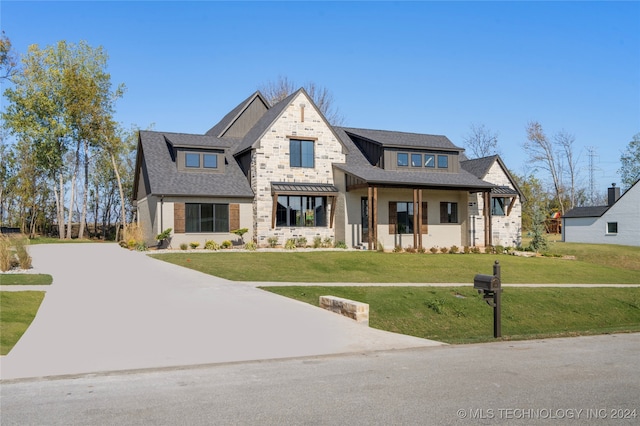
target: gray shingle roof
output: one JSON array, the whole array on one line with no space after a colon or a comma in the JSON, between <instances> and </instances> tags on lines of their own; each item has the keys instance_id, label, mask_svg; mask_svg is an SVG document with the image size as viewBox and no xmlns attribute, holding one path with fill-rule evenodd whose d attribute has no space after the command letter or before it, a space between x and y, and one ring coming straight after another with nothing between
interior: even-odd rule
<instances>
[{"instance_id":1,"label":"gray shingle roof","mask_svg":"<svg viewBox=\"0 0 640 426\"><path fill-rule=\"evenodd\" d=\"M589 206L587 207L576 207L570 210L565 213L564 218L570 218L593 217L599 217L603 215L609 208L609 206Z\"/></svg>"},{"instance_id":2,"label":"gray shingle roof","mask_svg":"<svg viewBox=\"0 0 640 426\"><path fill-rule=\"evenodd\" d=\"M336 168L373 184L410 185L429 187L459 188L483 190L495 187L495 185L484 181L464 170L457 173L450 173L415 171L403 171L385 170L370 164L348 135L345 128L334 127L335 132L348 150L346 164L333 164ZM389 134L395 132L383 132ZM371 131L376 133L380 131Z\"/></svg>"},{"instance_id":3,"label":"gray shingle roof","mask_svg":"<svg viewBox=\"0 0 640 426\"><path fill-rule=\"evenodd\" d=\"M172 159L169 146L164 137L188 141L199 147L205 147L212 140L211 136L168 133L149 131L141 131L139 140L142 149L143 159L148 173L151 193L155 195L179 195L229 197L247 197L252 198L254 194L246 178L236 161L230 154L226 154L226 161L224 173L206 173L178 171L176 164Z\"/></svg>"},{"instance_id":4,"label":"gray shingle roof","mask_svg":"<svg viewBox=\"0 0 640 426\"><path fill-rule=\"evenodd\" d=\"M222 148L222 149L231 147L233 144L229 139L222 139L205 135L198 135L179 133L175 133L163 132L165 139L173 146L177 148L189 147L190 148Z\"/></svg>"},{"instance_id":5,"label":"gray shingle roof","mask_svg":"<svg viewBox=\"0 0 640 426\"><path fill-rule=\"evenodd\" d=\"M417 148L422 149L429 148L462 151L462 149L453 144L446 136L391 131L354 128L337 127L334 129L341 129L347 133L362 137L371 141L376 142L383 146L388 147Z\"/></svg>"},{"instance_id":6,"label":"gray shingle roof","mask_svg":"<svg viewBox=\"0 0 640 426\"><path fill-rule=\"evenodd\" d=\"M479 178L484 178L496 160L498 156L497 155L490 156L469 160L461 161L460 163L461 167Z\"/></svg>"}]
</instances>

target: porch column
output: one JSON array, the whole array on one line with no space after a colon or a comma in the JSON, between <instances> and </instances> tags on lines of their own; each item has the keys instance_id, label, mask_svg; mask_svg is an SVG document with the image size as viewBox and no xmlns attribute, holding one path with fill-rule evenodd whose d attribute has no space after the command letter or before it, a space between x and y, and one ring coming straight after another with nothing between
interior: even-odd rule
<instances>
[{"instance_id":1,"label":"porch column","mask_svg":"<svg viewBox=\"0 0 640 426\"><path fill-rule=\"evenodd\" d=\"M416 248L418 245L418 235L419 231L418 218L419 217L418 213L419 209L417 200L418 196L417 194L418 190L414 188L413 191L413 244L413 248Z\"/></svg>"},{"instance_id":2,"label":"porch column","mask_svg":"<svg viewBox=\"0 0 640 426\"><path fill-rule=\"evenodd\" d=\"M418 206L418 248L422 248L423 247L422 228L423 210L422 212L423 207L422 202L422 189L417 189L418 195L418 202L417 200ZM415 211L414 209L414 213L415 215Z\"/></svg>"},{"instance_id":3,"label":"porch column","mask_svg":"<svg viewBox=\"0 0 640 426\"><path fill-rule=\"evenodd\" d=\"M367 213L368 219L368 250L372 250L373 232L373 197L374 199L373 187L369 186L368 191L367 207L368 211Z\"/></svg>"},{"instance_id":4,"label":"porch column","mask_svg":"<svg viewBox=\"0 0 640 426\"><path fill-rule=\"evenodd\" d=\"M377 206L378 202L378 192L377 187L373 186L373 229L370 228L370 234L372 231L373 239L373 248L377 250L377 243L378 239L377 237L378 215L378 210Z\"/></svg>"},{"instance_id":5,"label":"porch column","mask_svg":"<svg viewBox=\"0 0 640 426\"><path fill-rule=\"evenodd\" d=\"M492 231L491 208L491 191L487 191L483 193L484 202L483 211L485 230L484 235L485 243L485 247L492 245Z\"/></svg>"}]
</instances>

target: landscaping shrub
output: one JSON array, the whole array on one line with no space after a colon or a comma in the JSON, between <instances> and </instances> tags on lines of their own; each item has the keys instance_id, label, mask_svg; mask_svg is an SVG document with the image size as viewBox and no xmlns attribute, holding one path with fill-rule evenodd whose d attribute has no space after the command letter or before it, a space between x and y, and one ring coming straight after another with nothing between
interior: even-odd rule
<instances>
[{"instance_id":1,"label":"landscaping shrub","mask_svg":"<svg viewBox=\"0 0 640 426\"><path fill-rule=\"evenodd\" d=\"M304 237L299 237L295 239L295 243L296 247L301 248L302 248L306 247L307 241L308 240Z\"/></svg>"},{"instance_id":2,"label":"landscaping shrub","mask_svg":"<svg viewBox=\"0 0 640 426\"><path fill-rule=\"evenodd\" d=\"M268 244L270 248L274 248L277 246L278 242L278 238L276 237L269 237L267 240Z\"/></svg>"},{"instance_id":3,"label":"landscaping shrub","mask_svg":"<svg viewBox=\"0 0 640 426\"><path fill-rule=\"evenodd\" d=\"M403 250L401 246L399 245L395 245L394 249L393 250L394 253L401 253Z\"/></svg>"},{"instance_id":4,"label":"landscaping shrub","mask_svg":"<svg viewBox=\"0 0 640 426\"><path fill-rule=\"evenodd\" d=\"M232 243L230 240L226 240L221 243L221 247L224 249L228 249L232 247L233 244Z\"/></svg>"},{"instance_id":5,"label":"landscaping shrub","mask_svg":"<svg viewBox=\"0 0 640 426\"><path fill-rule=\"evenodd\" d=\"M441 247L440 250L441 253L446 254L449 252L449 248L445 247Z\"/></svg>"},{"instance_id":6,"label":"landscaping shrub","mask_svg":"<svg viewBox=\"0 0 640 426\"><path fill-rule=\"evenodd\" d=\"M426 249L423 247L419 247L417 250L417 252L422 254L426 252Z\"/></svg>"},{"instance_id":7,"label":"landscaping shrub","mask_svg":"<svg viewBox=\"0 0 640 426\"><path fill-rule=\"evenodd\" d=\"M186 243L181 243L180 245L180 249L183 250L187 250L188 248L188 244Z\"/></svg>"},{"instance_id":8,"label":"landscaping shrub","mask_svg":"<svg viewBox=\"0 0 640 426\"><path fill-rule=\"evenodd\" d=\"M292 238L287 240L284 248L288 250L292 250L296 248L296 240Z\"/></svg>"},{"instance_id":9,"label":"landscaping shrub","mask_svg":"<svg viewBox=\"0 0 640 426\"><path fill-rule=\"evenodd\" d=\"M218 250L220 247L220 245L216 242L212 240L207 240L205 243L204 248L207 250Z\"/></svg>"},{"instance_id":10,"label":"landscaping shrub","mask_svg":"<svg viewBox=\"0 0 640 426\"><path fill-rule=\"evenodd\" d=\"M458 253L459 252L459 248L455 245L454 245L449 249L449 253L454 254Z\"/></svg>"},{"instance_id":11,"label":"landscaping shrub","mask_svg":"<svg viewBox=\"0 0 640 426\"><path fill-rule=\"evenodd\" d=\"M436 254L438 251L438 247L436 246L434 246L429 249L432 254Z\"/></svg>"},{"instance_id":12,"label":"landscaping shrub","mask_svg":"<svg viewBox=\"0 0 640 426\"><path fill-rule=\"evenodd\" d=\"M485 247L485 254L493 254L494 252L494 247L490 245Z\"/></svg>"},{"instance_id":13,"label":"landscaping shrub","mask_svg":"<svg viewBox=\"0 0 640 426\"><path fill-rule=\"evenodd\" d=\"M339 241L335 244L335 248L343 249L347 249L348 248L345 242L341 241Z\"/></svg>"},{"instance_id":14,"label":"landscaping shrub","mask_svg":"<svg viewBox=\"0 0 640 426\"><path fill-rule=\"evenodd\" d=\"M463 253L468 254L472 251L471 250L469 246L464 246L463 249Z\"/></svg>"},{"instance_id":15,"label":"landscaping shrub","mask_svg":"<svg viewBox=\"0 0 640 426\"><path fill-rule=\"evenodd\" d=\"M480 248L475 246L471 248L471 253L475 254L479 254L480 252Z\"/></svg>"},{"instance_id":16,"label":"landscaping shrub","mask_svg":"<svg viewBox=\"0 0 640 426\"><path fill-rule=\"evenodd\" d=\"M200 246L200 243L198 242L190 242L189 245L192 249L195 249Z\"/></svg>"},{"instance_id":17,"label":"landscaping shrub","mask_svg":"<svg viewBox=\"0 0 640 426\"><path fill-rule=\"evenodd\" d=\"M495 247L494 245L495 254L504 254L505 248L504 250L504 246L500 245L496 245Z\"/></svg>"},{"instance_id":18,"label":"landscaping shrub","mask_svg":"<svg viewBox=\"0 0 640 426\"><path fill-rule=\"evenodd\" d=\"M405 248L405 252L410 253L416 253L416 249L412 246L408 246Z\"/></svg>"},{"instance_id":19,"label":"landscaping shrub","mask_svg":"<svg viewBox=\"0 0 640 426\"><path fill-rule=\"evenodd\" d=\"M318 248L322 247L322 238L318 236L315 236L313 242L313 248Z\"/></svg>"},{"instance_id":20,"label":"landscaping shrub","mask_svg":"<svg viewBox=\"0 0 640 426\"><path fill-rule=\"evenodd\" d=\"M333 247L333 240L329 237L325 237L323 241L322 246L324 248L329 248Z\"/></svg>"},{"instance_id":21,"label":"landscaping shrub","mask_svg":"<svg viewBox=\"0 0 640 426\"><path fill-rule=\"evenodd\" d=\"M145 242L140 242L135 246L135 250L138 251L147 251L148 248Z\"/></svg>"},{"instance_id":22,"label":"landscaping shrub","mask_svg":"<svg viewBox=\"0 0 640 426\"><path fill-rule=\"evenodd\" d=\"M250 251L254 251L257 249L257 245L255 241L251 241L245 244L245 249Z\"/></svg>"}]
</instances>

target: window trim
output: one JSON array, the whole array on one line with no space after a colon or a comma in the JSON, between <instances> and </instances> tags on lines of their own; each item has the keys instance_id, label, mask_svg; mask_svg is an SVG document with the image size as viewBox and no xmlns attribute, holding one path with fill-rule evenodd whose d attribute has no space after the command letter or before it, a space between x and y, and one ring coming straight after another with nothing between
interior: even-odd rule
<instances>
[{"instance_id":1,"label":"window trim","mask_svg":"<svg viewBox=\"0 0 640 426\"><path fill-rule=\"evenodd\" d=\"M397 159L396 163L397 167L408 167L409 165L409 153L407 152L397 152L396 159ZM401 164L400 155L401 157L401 155L406 157L406 161L405 164Z\"/></svg>"},{"instance_id":2,"label":"window trim","mask_svg":"<svg viewBox=\"0 0 640 426\"><path fill-rule=\"evenodd\" d=\"M507 211L509 203L506 201L510 198L504 197L491 197L491 215L494 216L508 216L508 211ZM496 213L495 207L495 203L497 199L501 199L503 200L501 206L502 210L501 214Z\"/></svg>"},{"instance_id":3,"label":"window trim","mask_svg":"<svg viewBox=\"0 0 640 426\"><path fill-rule=\"evenodd\" d=\"M424 168L430 169L434 169L436 166L436 155L434 154L424 154ZM432 161L431 165L427 165L427 160L429 159L433 160Z\"/></svg>"},{"instance_id":4,"label":"window trim","mask_svg":"<svg viewBox=\"0 0 640 426\"><path fill-rule=\"evenodd\" d=\"M606 222L606 235L617 235L618 233L618 222L616 221L614 222ZM615 226L615 230L611 230L611 226Z\"/></svg>"},{"instance_id":5,"label":"window trim","mask_svg":"<svg viewBox=\"0 0 640 426\"><path fill-rule=\"evenodd\" d=\"M449 167L449 157L448 155L438 154L437 157L437 168L440 169L448 169ZM442 166L440 161L444 159L446 163L446 165Z\"/></svg>"},{"instance_id":6,"label":"window trim","mask_svg":"<svg viewBox=\"0 0 640 426\"><path fill-rule=\"evenodd\" d=\"M224 173L224 152L214 151L183 150L179 150L177 154L177 166L178 170L184 172L217 173ZM216 167L205 167L205 160L206 156L216 157ZM187 158L190 156L198 156L198 166L187 166Z\"/></svg>"}]
</instances>

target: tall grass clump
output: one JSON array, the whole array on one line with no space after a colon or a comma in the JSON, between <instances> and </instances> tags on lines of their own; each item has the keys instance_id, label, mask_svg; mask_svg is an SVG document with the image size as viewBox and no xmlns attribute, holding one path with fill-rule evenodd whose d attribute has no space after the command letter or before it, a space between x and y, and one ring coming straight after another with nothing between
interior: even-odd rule
<instances>
[{"instance_id":1,"label":"tall grass clump","mask_svg":"<svg viewBox=\"0 0 640 426\"><path fill-rule=\"evenodd\" d=\"M5 272L11 269L12 264L13 252L11 248L11 242L8 237L0 235L0 271Z\"/></svg>"},{"instance_id":2,"label":"tall grass clump","mask_svg":"<svg viewBox=\"0 0 640 426\"><path fill-rule=\"evenodd\" d=\"M123 240L126 244L129 249L133 249L140 246L144 243L144 238L142 228L136 223L132 223L126 225L124 229L123 236Z\"/></svg>"},{"instance_id":3,"label":"tall grass clump","mask_svg":"<svg viewBox=\"0 0 640 426\"><path fill-rule=\"evenodd\" d=\"M29 242L27 238L19 238L14 238L14 245L19 265L21 269L30 269L32 266L32 259L28 252L28 246Z\"/></svg>"}]
</instances>

